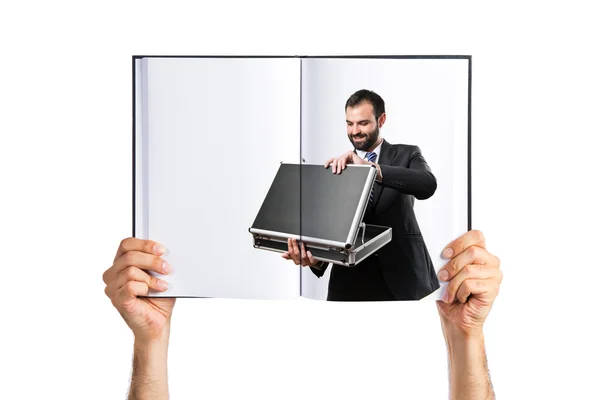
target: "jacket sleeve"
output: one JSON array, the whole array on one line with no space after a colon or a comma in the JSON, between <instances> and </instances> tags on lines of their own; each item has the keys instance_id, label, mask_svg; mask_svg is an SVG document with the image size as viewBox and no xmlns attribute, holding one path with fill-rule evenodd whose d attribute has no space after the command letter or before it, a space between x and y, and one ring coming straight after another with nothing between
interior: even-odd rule
<instances>
[{"instance_id":1,"label":"jacket sleeve","mask_svg":"<svg viewBox=\"0 0 600 400\"><path fill-rule=\"evenodd\" d=\"M427 199L433 195L437 188L437 181L430 168L422 155L419 146L413 146L408 167L398 166L380 165L382 176L382 185L396 189L404 193L412 195L421 200Z\"/></svg>"},{"instance_id":2,"label":"jacket sleeve","mask_svg":"<svg viewBox=\"0 0 600 400\"><path fill-rule=\"evenodd\" d=\"M329 263L325 262L321 262L320 268L310 267L311 271L319 278L323 276L327 269L329 265Z\"/></svg>"}]
</instances>

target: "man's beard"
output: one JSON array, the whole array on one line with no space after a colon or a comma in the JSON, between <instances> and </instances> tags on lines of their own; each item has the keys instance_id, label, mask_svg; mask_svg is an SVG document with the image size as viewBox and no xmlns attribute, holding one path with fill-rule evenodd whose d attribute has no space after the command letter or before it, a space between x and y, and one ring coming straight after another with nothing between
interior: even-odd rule
<instances>
[{"instance_id":1,"label":"man's beard","mask_svg":"<svg viewBox=\"0 0 600 400\"><path fill-rule=\"evenodd\" d=\"M366 151L372 147L376 143L379 138L379 127L377 126L372 132L368 133L364 132L359 135L348 135L349 139L353 145L356 150ZM366 135L364 142L359 143L355 143L353 139L354 136L361 136Z\"/></svg>"}]
</instances>

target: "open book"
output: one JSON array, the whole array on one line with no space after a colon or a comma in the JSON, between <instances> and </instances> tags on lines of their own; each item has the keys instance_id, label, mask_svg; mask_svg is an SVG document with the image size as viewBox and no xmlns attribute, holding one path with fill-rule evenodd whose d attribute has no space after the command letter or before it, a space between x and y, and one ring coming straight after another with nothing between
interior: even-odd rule
<instances>
[{"instance_id":1,"label":"open book","mask_svg":"<svg viewBox=\"0 0 600 400\"><path fill-rule=\"evenodd\" d=\"M286 57L214 57L134 56L133 236L159 242L169 250L164 257L174 268L174 274L160 277L170 283L169 290L150 296L279 299L299 297L335 300L413 300L438 297L442 287L435 275L446 262L440 255L447 244L470 229L470 104L471 56ZM314 264L307 266L296 265L287 251L295 246L309 251Z\"/></svg>"}]
</instances>

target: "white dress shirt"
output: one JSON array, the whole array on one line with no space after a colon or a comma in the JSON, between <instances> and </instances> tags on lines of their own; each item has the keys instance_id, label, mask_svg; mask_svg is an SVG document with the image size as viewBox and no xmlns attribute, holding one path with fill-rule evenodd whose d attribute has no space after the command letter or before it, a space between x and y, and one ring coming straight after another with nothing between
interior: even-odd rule
<instances>
[{"instance_id":1,"label":"white dress shirt","mask_svg":"<svg viewBox=\"0 0 600 400\"><path fill-rule=\"evenodd\" d=\"M379 138L381 139L381 142L379 144L373 151L377 155L375 160L373 162L377 165L381 149L381 146L383 142L383 138ZM358 150L358 148L356 151L357 155L363 159L367 160L366 156L367 152L362 150Z\"/></svg>"}]
</instances>

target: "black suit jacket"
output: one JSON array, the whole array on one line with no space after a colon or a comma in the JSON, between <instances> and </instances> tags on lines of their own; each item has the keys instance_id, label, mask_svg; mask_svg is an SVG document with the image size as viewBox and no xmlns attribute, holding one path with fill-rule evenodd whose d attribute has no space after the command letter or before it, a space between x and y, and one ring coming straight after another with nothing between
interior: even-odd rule
<instances>
[{"instance_id":1,"label":"black suit jacket","mask_svg":"<svg viewBox=\"0 0 600 400\"><path fill-rule=\"evenodd\" d=\"M413 208L415 198L423 200L432 196L437 188L437 182L422 154L418 146L398 144L392 145L383 140L378 162L382 175L382 182L375 182L373 204L366 212L363 221L368 224L392 227L392 241L362 262L368 264L370 258L376 257L390 292L396 300L414 300L421 299L439 288L439 283L430 257L419 228ZM310 268L319 277L323 276L328 264L320 269ZM333 270L330 282L330 291L335 274ZM334 265L333 269L350 267Z\"/></svg>"}]
</instances>

